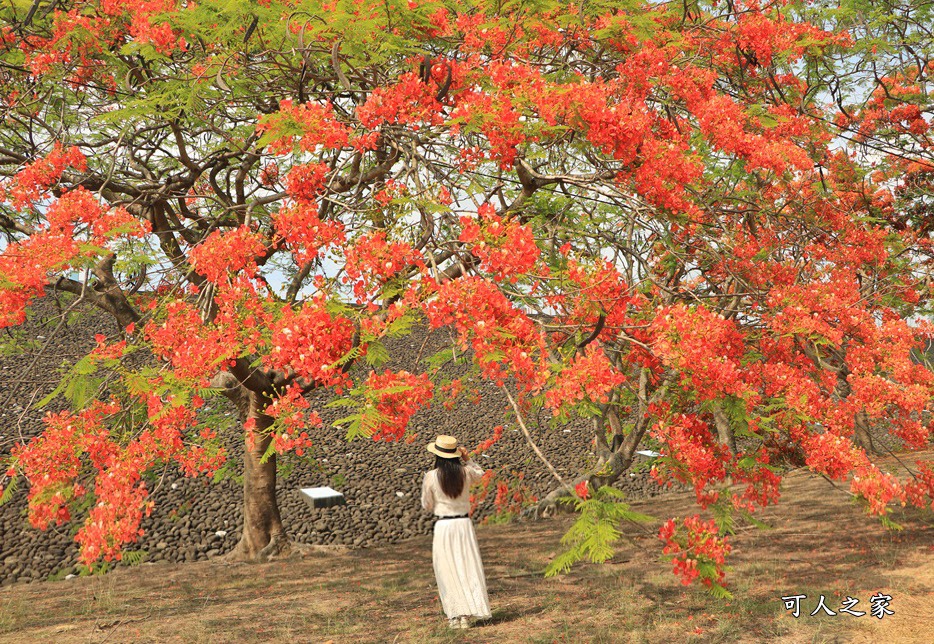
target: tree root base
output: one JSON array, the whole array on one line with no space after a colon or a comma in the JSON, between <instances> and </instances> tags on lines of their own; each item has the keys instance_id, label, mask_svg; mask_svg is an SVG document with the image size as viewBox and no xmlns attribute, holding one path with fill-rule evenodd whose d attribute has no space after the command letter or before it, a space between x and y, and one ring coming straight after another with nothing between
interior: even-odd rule
<instances>
[{"instance_id":1,"label":"tree root base","mask_svg":"<svg viewBox=\"0 0 934 644\"><path fill-rule=\"evenodd\" d=\"M263 563L287 560L296 560L320 554L338 554L346 552L350 549L343 545L322 545L306 544L290 541L287 537L281 536L272 538L269 544L257 553L252 555L244 550L242 542L230 552L217 559L226 563Z\"/></svg>"}]
</instances>

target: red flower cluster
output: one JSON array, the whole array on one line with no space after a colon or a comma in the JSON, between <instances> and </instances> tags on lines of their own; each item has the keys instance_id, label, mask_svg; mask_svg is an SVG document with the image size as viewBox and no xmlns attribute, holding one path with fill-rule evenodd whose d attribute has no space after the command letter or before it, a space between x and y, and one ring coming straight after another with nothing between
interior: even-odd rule
<instances>
[{"instance_id":1,"label":"red flower cluster","mask_svg":"<svg viewBox=\"0 0 934 644\"><path fill-rule=\"evenodd\" d=\"M398 83L390 87L379 87L371 92L366 102L357 109L356 116L365 128L374 129L385 123L393 124L410 125L416 130L422 125L438 125L442 123L441 105L435 98L436 89L422 81L416 73L408 72L401 76Z\"/></svg>"},{"instance_id":2,"label":"red flower cluster","mask_svg":"<svg viewBox=\"0 0 934 644\"><path fill-rule=\"evenodd\" d=\"M499 161L500 167L505 170L512 167L517 156L517 148L528 139L523 130L520 114L508 96L501 94L494 96L484 92L470 90L459 94L458 104L450 116L456 121L464 121L481 130L489 143L489 157ZM477 156L477 151L465 151L461 153L468 157Z\"/></svg>"},{"instance_id":3,"label":"red flower cluster","mask_svg":"<svg viewBox=\"0 0 934 644\"><path fill-rule=\"evenodd\" d=\"M61 65L66 73L73 72L65 77L67 81L76 85L84 83L94 75L95 58L102 52L102 44L107 41L99 33L101 26L106 26L106 22L101 24L75 7L67 12L56 10L53 15L50 37L31 37L29 45L19 44L25 55L25 65L36 78L48 73L56 66Z\"/></svg>"},{"instance_id":4,"label":"red flower cluster","mask_svg":"<svg viewBox=\"0 0 934 644\"><path fill-rule=\"evenodd\" d=\"M384 284L407 267L415 265L421 268L424 264L421 253L415 250L406 242L389 242L385 231L379 230L360 237L351 245L345 249L345 283L353 282L353 289L358 302L366 301L377 295Z\"/></svg>"},{"instance_id":5,"label":"red flower cluster","mask_svg":"<svg viewBox=\"0 0 934 644\"><path fill-rule=\"evenodd\" d=\"M106 336L102 334L95 334L95 341L97 345L88 355L92 360L99 360L106 361L120 359L126 352L128 343L124 340L108 345L106 341Z\"/></svg>"},{"instance_id":6,"label":"red flower cluster","mask_svg":"<svg viewBox=\"0 0 934 644\"><path fill-rule=\"evenodd\" d=\"M546 374L536 363L534 356L545 353L544 337L525 313L515 308L494 284L479 277L472 276L443 284L436 288L435 296L424 304L424 309L432 328L454 323L462 348L469 346L474 350L474 358L484 376L500 384L509 376L513 376L529 390L543 387Z\"/></svg>"},{"instance_id":7,"label":"red flower cluster","mask_svg":"<svg viewBox=\"0 0 934 644\"><path fill-rule=\"evenodd\" d=\"M485 452L502 439L504 427L500 425L494 427L492 436L479 443L473 451L473 453L477 454Z\"/></svg>"},{"instance_id":8,"label":"red flower cluster","mask_svg":"<svg viewBox=\"0 0 934 644\"><path fill-rule=\"evenodd\" d=\"M121 17L129 21L128 34L140 44L151 44L160 54L168 56L175 50L186 51L187 41L174 30L168 22L157 22L159 14L169 13L177 9L176 0L134 0L130 2L123 0L101 0L101 10L104 15L116 18ZM122 21L113 21L114 24L120 25ZM108 24L102 20L101 25Z\"/></svg>"},{"instance_id":9,"label":"red flower cluster","mask_svg":"<svg viewBox=\"0 0 934 644\"><path fill-rule=\"evenodd\" d=\"M917 469L915 479L905 484L906 500L916 507L921 508L927 507L934 511L934 463L919 460L915 462Z\"/></svg>"},{"instance_id":10,"label":"red flower cluster","mask_svg":"<svg viewBox=\"0 0 934 644\"><path fill-rule=\"evenodd\" d=\"M149 231L148 223L135 220L124 208L106 209L86 190L80 187L64 194L50 205L44 214L49 226L23 239L9 244L0 254L0 328L21 323L25 320L25 307L32 298L42 294L50 273L66 268L82 255L93 255L113 237L122 234L141 237ZM81 237L87 237L89 243L82 243Z\"/></svg>"},{"instance_id":11,"label":"red flower cluster","mask_svg":"<svg viewBox=\"0 0 934 644\"><path fill-rule=\"evenodd\" d=\"M540 254L540 250L534 240L531 228L511 219L504 225L503 218L496 214L495 209L491 204L484 204L479 208L477 218L461 217L460 221L463 229L459 237L460 242L472 244L472 253L481 260L481 269L493 274L493 279L498 282L505 280L515 283L520 275L527 273L535 264Z\"/></svg>"},{"instance_id":12,"label":"red flower cluster","mask_svg":"<svg viewBox=\"0 0 934 644\"><path fill-rule=\"evenodd\" d=\"M868 505L867 509L870 514L883 516L888 510L887 505L894 500L904 505L906 501L906 492L897 478L890 474L882 472L874 464L868 463L855 468L850 488L853 493L866 501Z\"/></svg>"},{"instance_id":13,"label":"red flower cluster","mask_svg":"<svg viewBox=\"0 0 934 644\"><path fill-rule=\"evenodd\" d=\"M721 537L714 521L703 522L698 515L683 519L684 534L673 518L668 520L660 529L659 537L665 544L663 552L673 560L673 573L680 577L683 585L689 585L699 577L705 586L722 585L725 573L725 558L731 549L727 537ZM707 572L708 565L713 567L713 572Z\"/></svg>"},{"instance_id":14,"label":"red flower cluster","mask_svg":"<svg viewBox=\"0 0 934 644\"><path fill-rule=\"evenodd\" d=\"M264 166L261 170L258 178L261 185L268 188L274 187L279 183L280 174L278 164L274 162L270 162Z\"/></svg>"},{"instance_id":15,"label":"red flower cluster","mask_svg":"<svg viewBox=\"0 0 934 644\"><path fill-rule=\"evenodd\" d=\"M332 386L346 383L347 377L336 363L351 349L354 326L351 320L338 316L332 316L327 309L327 302L322 295L306 302L298 311L285 306L281 318L272 323L271 351L263 358L267 366L294 373L321 386Z\"/></svg>"},{"instance_id":16,"label":"red flower cluster","mask_svg":"<svg viewBox=\"0 0 934 644\"><path fill-rule=\"evenodd\" d=\"M281 100L279 111L273 114L261 116L256 130L264 133L264 139L272 152L278 155L284 155L293 151L297 137L299 149L305 152L313 152L320 146L329 149L340 149L348 145L350 130L336 119L333 108L329 102L323 105L310 102L296 106L291 99Z\"/></svg>"},{"instance_id":17,"label":"red flower cluster","mask_svg":"<svg viewBox=\"0 0 934 644\"><path fill-rule=\"evenodd\" d=\"M303 266L318 257L324 249L333 244L341 244L345 242L344 227L340 221L332 220L323 221L319 218L318 209L314 204L301 202L284 206L271 217L277 233L283 237L288 244L298 265Z\"/></svg>"},{"instance_id":18,"label":"red flower cluster","mask_svg":"<svg viewBox=\"0 0 934 644\"><path fill-rule=\"evenodd\" d=\"M245 225L231 231L215 231L189 252L189 261L195 270L206 277L211 283L220 284L226 282L230 273L243 273L248 276L254 276L257 270L256 260L265 253L265 246L260 235L252 231Z\"/></svg>"},{"instance_id":19,"label":"red flower cluster","mask_svg":"<svg viewBox=\"0 0 934 644\"><path fill-rule=\"evenodd\" d=\"M185 51L187 47L187 41L174 30L169 23L165 22L154 24L150 16L139 14L135 14L129 30L130 35L141 44L151 44L161 55L169 55L176 50Z\"/></svg>"},{"instance_id":20,"label":"red flower cluster","mask_svg":"<svg viewBox=\"0 0 934 644\"><path fill-rule=\"evenodd\" d=\"M478 506L488 498L491 490L495 490L494 504L497 514L504 515L517 515L527 503L538 501L537 497L531 493L524 480L524 473L513 471L505 474L501 477L497 477L494 470L487 470L477 485L476 491L470 496L471 512L475 511Z\"/></svg>"},{"instance_id":21,"label":"red flower cluster","mask_svg":"<svg viewBox=\"0 0 934 644\"><path fill-rule=\"evenodd\" d=\"M807 454L807 465L816 472L823 474L832 479L843 480L858 466L865 466L869 464L868 459L864 451L853 444L851 440L829 432L815 434L805 437L800 441Z\"/></svg>"},{"instance_id":22,"label":"red flower cluster","mask_svg":"<svg viewBox=\"0 0 934 644\"><path fill-rule=\"evenodd\" d=\"M713 482L725 480L727 472L727 464L732 457L726 447L714 442L710 427L693 414L681 414L671 418L658 421L650 430L653 437L665 444L666 455L652 470L653 477L660 483L665 483L669 475L681 482L690 482L694 487L698 503L704 508L718 500L719 494L716 490L705 492L706 486Z\"/></svg>"},{"instance_id":23,"label":"red flower cluster","mask_svg":"<svg viewBox=\"0 0 934 644\"><path fill-rule=\"evenodd\" d=\"M65 149L57 142L50 153L45 157L29 164L12 179L6 195L0 192L0 197L4 200L9 199L15 209L22 209L31 206L37 201L44 197L48 190L57 183L66 169L70 167L80 171L85 171L87 167L86 158L76 146Z\"/></svg>"},{"instance_id":24,"label":"red flower cluster","mask_svg":"<svg viewBox=\"0 0 934 644\"><path fill-rule=\"evenodd\" d=\"M107 422L120 411L116 403L95 402L78 414L67 412L47 415L44 421L46 429L42 435L12 451L14 463L30 482L30 520L34 526L44 529L51 523L60 524L71 519L70 506L79 502L89 493L81 482L89 469L94 482L94 503L76 538L81 547L81 561L88 565L101 558L120 560L123 545L136 540L141 533L140 521L153 507L141 475L152 467L175 460L188 475L213 471L225 460L223 450L210 452L203 447L188 448L182 439L182 433L196 422L193 410L170 400L164 401L150 394L147 398L149 426L124 445L111 437Z\"/></svg>"},{"instance_id":25,"label":"red flower cluster","mask_svg":"<svg viewBox=\"0 0 934 644\"><path fill-rule=\"evenodd\" d=\"M569 283L566 287L562 285L559 293L545 297L547 304L555 308L559 313L558 321L568 325L594 328L600 316L604 316L604 327L597 339L603 341L614 341L619 330L629 323L631 305L639 301L638 296L629 293L629 287L616 267L609 261L598 261L591 265L581 263L575 259L569 258L565 275ZM567 255L567 247L561 252Z\"/></svg>"},{"instance_id":26,"label":"red flower cluster","mask_svg":"<svg viewBox=\"0 0 934 644\"><path fill-rule=\"evenodd\" d=\"M117 412L117 406L97 403L77 415L68 412L50 413L42 420L46 426L45 432L25 445L14 447L12 457L31 484L28 497L29 507L29 521L36 528L45 529L51 524L59 525L71 519L68 504L86 494L86 489L78 481L83 465L80 456L87 448L93 434L100 432L101 417Z\"/></svg>"},{"instance_id":27,"label":"red flower cluster","mask_svg":"<svg viewBox=\"0 0 934 644\"><path fill-rule=\"evenodd\" d=\"M463 392L463 384L460 378L451 380L450 384L441 386L440 390L446 397L442 403L445 409L453 409L456 403L456 399Z\"/></svg>"},{"instance_id":28,"label":"red flower cluster","mask_svg":"<svg viewBox=\"0 0 934 644\"><path fill-rule=\"evenodd\" d=\"M300 203L312 203L320 195L323 190L327 175L330 170L329 165L322 163L310 163L294 166L289 172L286 178L287 193Z\"/></svg>"},{"instance_id":29,"label":"red flower cluster","mask_svg":"<svg viewBox=\"0 0 934 644\"><path fill-rule=\"evenodd\" d=\"M312 440L304 429L309 426L321 426L322 420L316 412L305 413L310 404L301 396L301 388L297 386L290 386L283 394L278 397L266 408L265 413L275 419L273 441L273 445L276 453L281 454L294 450L297 455L301 456L307 448L312 446Z\"/></svg>"},{"instance_id":30,"label":"red flower cluster","mask_svg":"<svg viewBox=\"0 0 934 644\"><path fill-rule=\"evenodd\" d=\"M765 507L770 504L777 503L780 493L781 476L768 468L769 458L767 450L761 449L755 458L755 464L749 467L741 466L743 459L739 457L731 473L733 483L746 483L747 487L741 495L733 494L732 503L735 508L743 508L751 512L758 506Z\"/></svg>"},{"instance_id":31,"label":"red flower cluster","mask_svg":"<svg viewBox=\"0 0 934 644\"><path fill-rule=\"evenodd\" d=\"M21 324L25 321L25 309L31 299L43 294L51 272L66 267L79 253L78 245L72 237L56 231L47 230L35 234L23 240L12 243L0 254L0 328Z\"/></svg>"},{"instance_id":32,"label":"red flower cluster","mask_svg":"<svg viewBox=\"0 0 934 644\"><path fill-rule=\"evenodd\" d=\"M172 301L167 304L165 317L161 324L155 320L148 322L144 328L144 334L152 344L152 350L158 356L170 362L177 377L203 383L211 376L227 361L236 356L237 347L233 339L219 329L203 324L197 310L189 303L181 299Z\"/></svg>"},{"instance_id":33,"label":"red flower cluster","mask_svg":"<svg viewBox=\"0 0 934 644\"><path fill-rule=\"evenodd\" d=\"M239 346L242 354L262 354L268 350L271 329L277 307L268 296L264 297L252 280L243 275L237 275L214 290L214 303L217 307L217 313L212 324L229 338L230 344Z\"/></svg>"},{"instance_id":34,"label":"red flower cluster","mask_svg":"<svg viewBox=\"0 0 934 644\"><path fill-rule=\"evenodd\" d=\"M656 339L652 350L666 363L688 377L692 387L702 400L718 399L728 395L756 399L753 388L746 382L747 376L740 362L745 352L745 338L734 322L712 313L703 307L689 308L681 304L659 310L651 328Z\"/></svg>"},{"instance_id":35,"label":"red flower cluster","mask_svg":"<svg viewBox=\"0 0 934 644\"><path fill-rule=\"evenodd\" d=\"M553 411L553 415L557 416L568 407L576 404L585 399L599 403L606 403L608 399L607 393L627 380L625 375L614 369L602 349L594 343L588 346L583 354L576 354L570 365L560 371L553 386L546 391L546 403Z\"/></svg>"},{"instance_id":36,"label":"red flower cluster","mask_svg":"<svg viewBox=\"0 0 934 644\"><path fill-rule=\"evenodd\" d=\"M135 237L142 237L150 232L150 226L148 222L137 219L122 207L109 209L104 206L88 191L81 186L65 193L49 207L45 214L50 233L68 236L78 242L84 236L93 246L104 246L111 237L122 234Z\"/></svg>"},{"instance_id":37,"label":"red flower cluster","mask_svg":"<svg viewBox=\"0 0 934 644\"><path fill-rule=\"evenodd\" d=\"M394 372L387 370L381 374L371 372L364 384L366 389L367 407L374 407L378 420L373 428L373 439L389 441L401 440L411 417L419 408L428 406L433 393L433 386L427 374L414 375L406 371Z\"/></svg>"}]
</instances>

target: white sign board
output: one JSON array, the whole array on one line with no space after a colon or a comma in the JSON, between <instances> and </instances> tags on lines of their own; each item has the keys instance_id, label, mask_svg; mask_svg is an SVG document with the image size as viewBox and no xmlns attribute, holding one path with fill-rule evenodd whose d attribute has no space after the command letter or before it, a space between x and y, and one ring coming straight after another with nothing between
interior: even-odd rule
<instances>
[{"instance_id":1,"label":"white sign board","mask_svg":"<svg viewBox=\"0 0 934 644\"><path fill-rule=\"evenodd\" d=\"M324 508L346 504L346 500L343 494L327 486L320 487L302 488L298 490L302 497L311 508Z\"/></svg>"}]
</instances>

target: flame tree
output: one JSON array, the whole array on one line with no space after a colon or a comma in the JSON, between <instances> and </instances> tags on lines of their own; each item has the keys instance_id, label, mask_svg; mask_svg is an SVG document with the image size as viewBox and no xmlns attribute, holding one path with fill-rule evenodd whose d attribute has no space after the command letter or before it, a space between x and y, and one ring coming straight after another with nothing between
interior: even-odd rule
<instances>
[{"instance_id":1,"label":"flame tree","mask_svg":"<svg viewBox=\"0 0 934 644\"><path fill-rule=\"evenodd\" d=\"M592 420L595 467L557 486L546 503L575 488L584 512L612 516L617 500L608 486L630 467L640 445L659 449L654 476L692 484L700 506L744 511L778 500L779 461L794 452L827 477L846 480L872 513L884 516L892 502L930 505L934 473L920 465L917 477L903 482L872 464L873 432L889 432L912 450L928 445L932 374L917 360L931 330L923 320L930 296L927 212L931 169L925 45L923 6L895 25L877 3L705 2L418 0L203 0L37 0L0 8L0 76L3 84L0 183L0 326L21 325L31 300L55 288L110 313L123 331L81 358L71 379L99 375L93 386L67 387L74 409L46 416L43 434L12 450L4 482L21 475L29 482L30 520L41 529L89 507L77 536L84 561L118 557L151 507L143 473L173 463L192 476L217 469L225 457L196 413L205 396L221 393L235 402L244 433L244 527L234 556L258 560L289 548L275 499L276 455L308 448L320 419L302 395L324 387L343 397L350 434L399 440L412 413L438 396L456 395L460 383L382 369L388 355L380 339L421 323L452 328L453 351L468 349L475 372L505 388L523 429L538 410L560 425L575 415ZM692 517L665 525L660 533L681 577L719 588L726 545L717 525ZM158 360L140 365L125 358L143 348ZM606 552L581 546L561 563ZM600 544L618 536L595 522Z\"/></svg>"}]
</instances>

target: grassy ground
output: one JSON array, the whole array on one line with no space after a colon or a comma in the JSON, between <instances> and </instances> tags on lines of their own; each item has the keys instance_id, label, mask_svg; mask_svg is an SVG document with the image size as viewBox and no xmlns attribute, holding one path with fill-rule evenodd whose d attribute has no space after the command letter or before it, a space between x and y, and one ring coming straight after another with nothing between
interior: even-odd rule
<instances>
[{"instance_id":1,"label":"grassy ground","mask_svg":"<svg viewBox=\"0 0 934 644\"><path fill-rule=\"evenodd\" d=\"M905 530L889 533L852 503L848 494L802 470L787 476L781 505L760 515L773 529L741 528L734 539L729 582L733 600L715 600L695 587L683 588L660 558L657 526L627 528L632 543L622 545L613 561L603 565L580 565L566 575L544 580L539 573L554 554L569 518L537 523L478 527L494 618L471 631L448 631L442 618L431 568L430 539L420 537L394 547L356 551L312 553L301 559L253 566L215 563L141 565L104 576L5 588L0 592L0 642L420 642L924 642L934 641L934 533L931 514L902 510L895 515ZM860 600L855 610L869 610L869 597L878 591L892 596L892 614L880 620L869 615L810 616L821 593L835 612L846 595ZM674 495L634 506L659 518L694 514L693 495ZM797 620L784 608L782 595L807 594Z\"/></svg>"}]
</instances>

